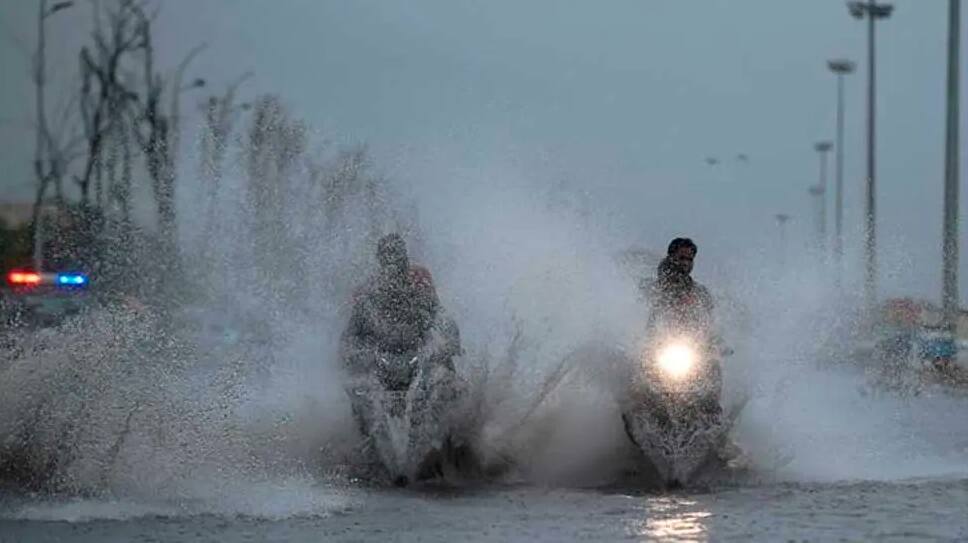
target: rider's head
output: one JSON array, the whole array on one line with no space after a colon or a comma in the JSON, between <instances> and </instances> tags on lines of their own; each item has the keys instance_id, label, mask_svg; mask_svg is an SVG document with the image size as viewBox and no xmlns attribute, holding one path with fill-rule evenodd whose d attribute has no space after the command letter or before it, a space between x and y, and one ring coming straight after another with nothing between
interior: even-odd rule
<instances>
[{"instance_id":1,"label":"rider's head","mask_svg":"<svg viewBox=\"0 0 968 543\"><path fill-rule=\"evenodd\" d=\"M670 242L667 252L667 259L674 267L677 271L686 275L690 274L692 270L695 257L697 253L697 246L690 238L675 238Z\"/></svg>"},{"instance_id":2,"label":"rider's head","mask_svg":"<svg viewBox=\"0 0 968 543\"><path fill-rule=\"evenodd\" d=\"M399 234L391 233L380 238L377 245L377 259L382 272L389 275L404 274L409 268L409 260L406 245L403 239Z\"/></svg>"}]
</instances>

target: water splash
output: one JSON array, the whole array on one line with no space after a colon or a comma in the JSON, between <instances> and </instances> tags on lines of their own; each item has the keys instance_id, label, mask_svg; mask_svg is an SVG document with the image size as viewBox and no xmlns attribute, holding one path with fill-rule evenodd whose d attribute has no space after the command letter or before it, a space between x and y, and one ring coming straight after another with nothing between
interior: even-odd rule
<instances>
[{"instance_id":1,"label":"water splash","mask_svg":"<svg viewBox=\"0 0 968 543\"><path fill-rule=\"evenodd\" d=\"M347 504L346 479L339 476L356 440L334 350L351 289L368 270L373 234L405 224L415 257L432 267L442 300L458 318L467 352L456 364L470 382L483 456L514 462L519 479L555 482L598 482L616 476L634 450L623 433L617 408L645 311L631 278L614 258L637 236L610 230L571 209L550 206L540 193L510 179L457 179L452 193L431 197L416 191L424 227L401 219L391 196L359 174L359 156L350 154L317 172L293 162L276 174L317 180L275 197L254 226L245 189L255 174L226 167L211 226L185 230L184 253L202 264L185 303L169 311L116 304L81 315L60 328L21 334L14 351L4 351L0 371L0 453L4 478L20 491L34 489L96 500L20 507L20 514L35 518L208 512L277 516L326 513ZM721 297L722 320L738 353L726 368L727 397L753 393L736 435L760 476L812 480L909 477L968 472L966 446L956 431L965 400L946 397L872 398L857 391L863 375L835 366L854 323L845 316L851 300L838 300L817 268L804 264L782 277L775 270L743 267L717 274L709 286ZM325 195L343 198L328 216L310 213ZM334 183L333 171L346 173L357 185ZM379 210L373 200L389 204L394 213ZM763 261L739 254L738 262ZM208 232L210 237L191 238L192 232Z\"/></svg>"}]
</instances>

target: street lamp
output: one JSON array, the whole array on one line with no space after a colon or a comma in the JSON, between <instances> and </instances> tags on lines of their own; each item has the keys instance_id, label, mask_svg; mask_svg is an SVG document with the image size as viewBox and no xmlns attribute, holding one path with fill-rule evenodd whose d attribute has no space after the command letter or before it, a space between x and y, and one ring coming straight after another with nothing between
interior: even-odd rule
<instances>
[{"instance_id":1,"label":"street lamp","mask_svg":"<svg viewBox=\"0 0 968 543\"><path fill-rule=\"evenodd\" d=\"M195 78L189 83L181 86L178 90L178 92L185 92L185 91L197 89L205 87L207 83L205 79L201 78Z\"/></svg>"},{"instance_id":2,"label":"street lamp","mask_svg":"<svg viewBox=\"0 0 968 543\"><path fill-rule=\"evenodd\" d=\"M828 141L822 141L815 144L814 149L818 152L820 159L819 186L820 194L820 248L822 255L826 255L827 233L827 204L826 200L827 186L827 154L833 147L832 143Z\"/></svg>"},{"instance_id":3,"label":"street lamp","mask_svg":"<svg viewBox=\"0 0 968 543\"><path fill-rule=\"evenodd\" d=\"M786 243L786 224L791 218L789 214L779 213L773 216L777 222L779 232L781 267L785 267L786 263L787 244Z\"/></svg>"},{"instance_id":4,"label":"street lamp","mask_svg":"<svg viewBox=\"0 0 968 543\"><path fill-rule=\"evenodd\" d=\"M851 61L844 59L833 59L828 62L828 68L837 75L837 120L835 148L836 152L835 177L835 229L834 248L837 270L837 282L841 280L843 253L843 185L844 139L844 76L854 72L855 64Z\"/></svg>"},{"instance_id":5,"label":"street lamp","mask_svg":"<svg viewBox=\"0 0 968 543\"><path fill-rule=\"evenodd\" d=\"M49 16L59 11L72 7L74 2L69 0L55 3L50 8L45 10L43 17Z\"/></svg>"},{"instance_id":6,"label":"street lamp","mask_svg":"<svg viewBox=\"0 0 968 543\"><path fill-rule=\"evenodd\" d=\"M43 150L45 145L49 146L50 142L45 142L47 128L45 87L46 83L46 21L50 16L72 7L74 3L72 0L60 1L48 6L47 0L41 0L38 7L37 32L37 47L34 59L34 80L37 120L35 150L35 170L39 173L44 155ZM32 259L33 265L36 270L42 269L43 259L43 224L41 208L43 204L43 194L46 187L46 181L38 177L39 186L31 225ZM51 159L52 149L48 149L48 159ZM59 168L58 164L52 168Z\"/></svg>"},{"instance_id":7,"label":"street lamp","mask_svg":"<svg viewBox=\"0 0 968 543\"><path fill-rule=\"evenodd\" d=\"M866 2L856 1L848 2L847 6L851 15L858 19L868 18L868 102L867 137L867 185L865 219L865 259L866 263L865 292L866 309L870 310L874 306L876 294L876 203L875 199L876 179L875 156L875 82L876 78L875 61L875 24L878 19L888 18L894 10L891 4L879 4L872 0Z\"/></svg>"},{"instance_id":8,"label":"street lamp","mask_svg":"<svg viewBox=\"0 0 968 543\"><path fill-rule=\"evenodd\" d=\"M822 246L822 203L825 196L825 192L822 186L816 185L808 187L808 194L813 197L816 226L817 229L816 234L817 238L816 243L818 248Z\"/></svg>"},{"instance_id":9,"label":"street lamp","mask_svg":"<svg viewBox=\"0 0 968 543\"><path fill-rule=\"evenodd\" d=\"M960 37L960 0L949 0L948 62L947 71L947 107L944 198L943 239L943 278L942 301L945 327L953 339L957 329L957 318L959 310L958 275L959 252L958 248L959 182L959 71Z\"/></svg>"}]
</instances>

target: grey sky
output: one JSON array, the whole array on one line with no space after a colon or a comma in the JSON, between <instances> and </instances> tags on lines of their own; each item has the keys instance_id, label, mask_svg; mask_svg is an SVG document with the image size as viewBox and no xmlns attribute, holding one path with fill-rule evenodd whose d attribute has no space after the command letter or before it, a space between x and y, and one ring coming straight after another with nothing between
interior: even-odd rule
<instances>
[{"instance_id":1,"label":"grey sky","mask_svg":"<svg viewBox=\"0 0 968 543\"><path fill-rule=\"evenodd\" d=\"M369 142L382 169L440 205L463 183L481 183L494 176L539 186L562 180L586 188L595 208L623 223L639 240L656 243L682 231L696 235L716 257L746 245L775 248L774 212L795 214L794 239L803 240L813 228L806 189L818 175L813 142L834 137L834 78L824 67L827 58L845 56L859 61L859 72L849 79L846 180L848 243L857 245L863 187L865 30L839 0L614 0L609 2L424 0L408 2L365 0L343 1L165 0L157 36L170 65L202 40L210 45L193 70L213 81L226 81L251 68L256 74L244 93L276 92L319 129L342 140ZM879 25L879 231L885 268L887 290L933 296L938 291L943 140L946 2L939 0L899 0L893 17ZM0 9L4 82L0 87L0 167L4 195L29 196L29 113L32 108L26 58L14 43L31 43L35 2L7 0ZM90 24L85 11L76 9L51 21L57 67L73 72L76 47ZM724 162L710 169L702 159L712 154ZM739 151L751 155L748 166L732 160Z\"/></svg>"}]
</instances>

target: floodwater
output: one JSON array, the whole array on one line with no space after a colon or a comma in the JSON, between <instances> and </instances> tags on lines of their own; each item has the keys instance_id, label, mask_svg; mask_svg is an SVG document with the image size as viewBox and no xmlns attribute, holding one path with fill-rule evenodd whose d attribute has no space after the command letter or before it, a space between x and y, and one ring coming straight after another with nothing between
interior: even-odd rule
<instances>
[{"instance_id":1,"label":"floodwater","mask_svg":"<svg viewBox=\"0 0 968 543\"><path fill-rule=\"evenodd\" d=\"M53 492L31 493L29 483L0 482L0 543L62 541L227 541L933 541L968 541L968 396L933 386L884 390L859 369L790 362L762 366L735 379L748 385L750 396L732 436L748 457L747 469L676 492L658 491L620 475L631 448L605 392L586 383L565 386L534 414L514 448L520 468L510 479L472 484L445 484L399 489L363 484L319 461L319 448L345 443L349 416L337 382L315 358L321 347L299 341L313 336L298 328L272 354L270 367L228 363L233 360L270 358L234 346L226 356L217 345L197 352L155 340L156 321L123 313L92 316L83 325L40 336L4 367L0 404L1 452L27 451L35 469L54 466ZM514 422L514 410L494 399L489 421ZM125 330L106 355L100 341L113 330ZM520 387L509 403L530 389ZM145 344L165 349L145 351Z\"/></svg>"},{"instance_id":2,"label":"floodwater","mask_svg":"<svg viewBox=\"0 0 968 543\"><path fill-rule=\"evenodd\" d=\"M57 541L172 541L577 541L581 540L690 541L968 541L968 478L944 478L927 480L817 484L791 483L726 487L679 493L643 493L625 489L574 489L527 487L495 487L406 491L347 489L335 493L323 488L315 489L330 507L286 517L205 514L195 515L127 503L84 500L57 502L7 500L0 523L0 541L52 542Z\"/></svg>"}]
</instances>

